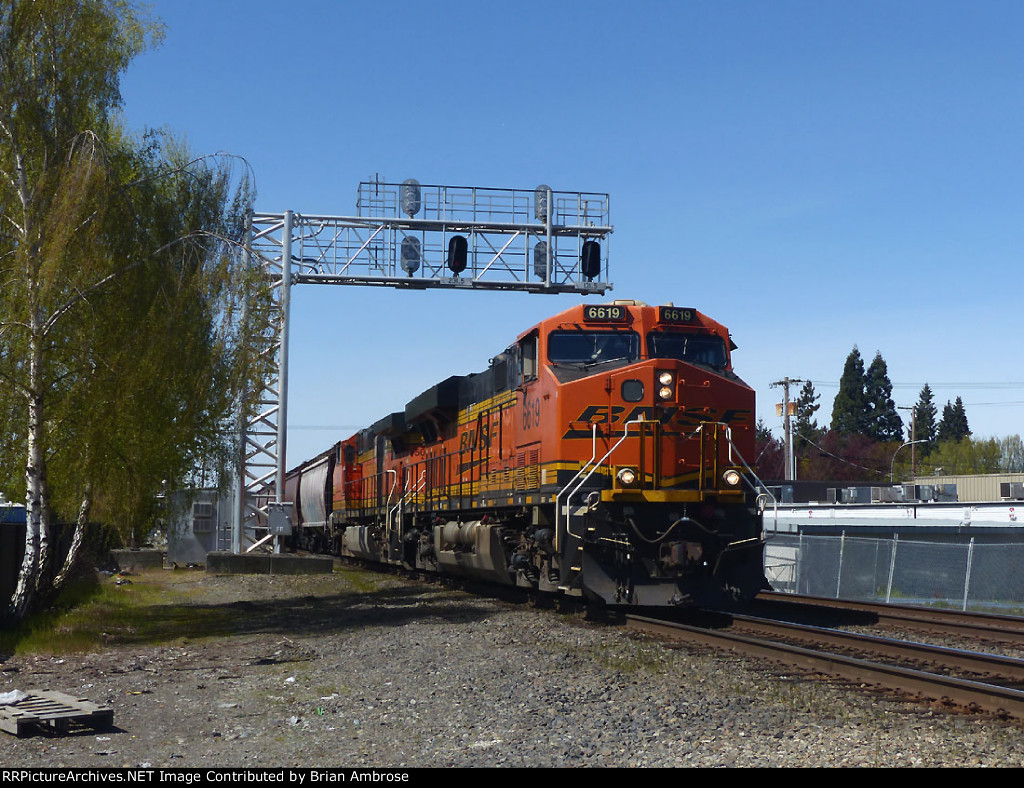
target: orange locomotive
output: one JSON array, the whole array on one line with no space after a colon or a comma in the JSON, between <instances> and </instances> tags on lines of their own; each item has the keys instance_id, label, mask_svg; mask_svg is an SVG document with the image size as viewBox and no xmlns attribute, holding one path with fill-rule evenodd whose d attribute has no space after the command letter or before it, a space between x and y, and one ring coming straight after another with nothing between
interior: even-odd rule
<instances>
[{"instance_id":1,"label":"orange locomotive","mask_svg":"<svg viewBox=\"0 0 1024 788\"><path fill-rule=\"evenodd\" d=\"M575 306L527 330L480 374L448 378L409 402L404 412L393 413L289 474L287 499L300 502L300 537L346 555L471 578L596 599L612 605L709 604L751 596L764 587L761 516L744 458L751 458L754 442L754 392L732 372L729 331L694 309L617 301L611 304Z\"/></svg>"}]
</instances>

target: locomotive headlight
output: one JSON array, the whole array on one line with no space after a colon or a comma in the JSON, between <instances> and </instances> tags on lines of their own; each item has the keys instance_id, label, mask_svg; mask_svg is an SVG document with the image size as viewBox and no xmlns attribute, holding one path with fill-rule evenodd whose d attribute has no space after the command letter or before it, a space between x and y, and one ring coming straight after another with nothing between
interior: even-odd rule
<instances>
[{"instance_id":1,"label":"locomotive headlight","mask_svg":"<svg viewBox=\"0 0 1024 788\"><path fill-rule=\"evenodd\" d=\"M616 477L618 481L622 486L627 487L632 486L636 483L637 475L635 469L624 467L617 472Z\"/></svg>"},{"instance_id":2,"label":"locomotive headlight","mask_svg":"<svg viewBox=\"0 0 1024 788\"><path fill-rule=\"evenodd\" d=\"M664 401L674 400L676 393L676 376L671 370L656 370L657 390L657 396L659 400Z\"/></svg>"},{"instance_id":3,"label":"locomotive headlight","mask_svg":"<svg viewBox=\"0 0 1024 788\"><path fill-rule=\"evenodd\" d=\"M727 486L732 487L738 486L741 480L741 476L739 472L733 469L731 469L724 472L722 477L723 481Z\"/></svg>"}]
</instances>

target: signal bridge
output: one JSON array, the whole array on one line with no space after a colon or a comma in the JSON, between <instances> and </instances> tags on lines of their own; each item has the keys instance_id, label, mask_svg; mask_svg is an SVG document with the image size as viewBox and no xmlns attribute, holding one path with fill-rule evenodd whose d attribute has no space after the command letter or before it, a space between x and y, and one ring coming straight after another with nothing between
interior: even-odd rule
<instances>
[{"instance_id":1,"label":"signal bridge","mask_svg":"<svg viewBox=\"0 0 1024 788\"><path fill-rule=\"evenodd\" d=\"M280 261L289 258L291 283L373 285L406 288L457 287L538 292L604 293L609 288L606 245L600 244L611 232L608 194L554 191L544 185L532 191L475 187L425 186L411 179L401 184L372 181L360 183L356 216L254 213L252 220L251 251L272 270L280 267Z\"/></svg>"},{"instance_id":2,"label":"signal bridge","mask_svg":"<svg viewBox=\"0 0 1024 788\"><path fill-rule=\"evenodd\" d=\"M423 185L412 179L392 184L378 178L359 184L356 216L307 215L293 212L252 214L247 251L264 270L271 285L271 304L276 333L268 339L267 353L273 355L275 374L259 383L259 411L238 428L244 437L239 480L230 541L233 553L250 550L270 539L267 514L271 503L281 504L286 466L289 294L292 284L321 284L377 286L411 289L511 290L538 293L602 294L610 289L607 238L612 232L608 194L556 191L545 185L532 190Z\"/></svg>"}]
</instances>

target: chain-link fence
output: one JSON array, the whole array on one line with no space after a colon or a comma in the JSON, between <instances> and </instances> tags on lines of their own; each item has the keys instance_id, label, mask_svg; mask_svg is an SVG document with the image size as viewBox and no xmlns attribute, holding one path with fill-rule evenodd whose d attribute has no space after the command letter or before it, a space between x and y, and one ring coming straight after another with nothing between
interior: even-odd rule
<instances>
[{"instance_id":1,"label":"chain-link fence","mask_svg":"<svg viewBox=\"0 0 1024 788\"><path fill-rule=\"evenodd\" d=\"M929 604L964 609L1020 613L1024 607L1024 543L1003 543L977 542L973 537L957 543L861 537L779 534L770 536L765 553L766 575L774 590L817 596L910 604Z\"/></svg>"}]
</instances>

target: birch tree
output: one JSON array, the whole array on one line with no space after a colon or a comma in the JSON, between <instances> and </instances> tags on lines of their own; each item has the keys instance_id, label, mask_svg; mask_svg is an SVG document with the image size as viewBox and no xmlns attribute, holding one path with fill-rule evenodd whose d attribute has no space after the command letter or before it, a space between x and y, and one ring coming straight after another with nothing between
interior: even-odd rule
<instances>
[{"instance_id":1,"label":"birch tree","mask_svg":"<svg viewBox=\"0 0 1024 788\"><path fill-rule=\"evenodd\" d=\"M19 582L7 612L17 620L70 576L90 512L97 512L130 536L139 528L162 481L179 482L200 461L222 466L232 447L222 428L233 408L244 407L245 376L260 373L258 354L267 326L259 321L260 310L241 310L242 302L260 286L259 276L236 251L252 196L244 179L234 178L230 159L193 159L183 147L157 133L134 138L118 125L119 78L134 56L159 40L160 29L127 0L0 0L0 397L0 446L5 464L20 453L28 524ZM51 519L54 512L77 523L71 551L60 568L52 566Z\"/></svg>"}]
</instances>

